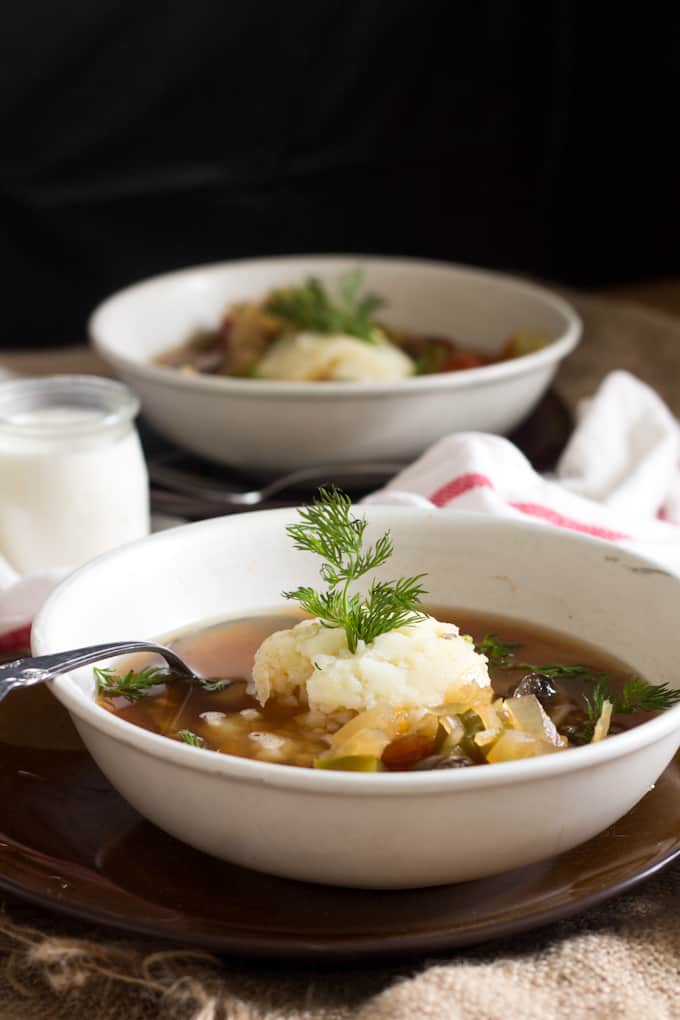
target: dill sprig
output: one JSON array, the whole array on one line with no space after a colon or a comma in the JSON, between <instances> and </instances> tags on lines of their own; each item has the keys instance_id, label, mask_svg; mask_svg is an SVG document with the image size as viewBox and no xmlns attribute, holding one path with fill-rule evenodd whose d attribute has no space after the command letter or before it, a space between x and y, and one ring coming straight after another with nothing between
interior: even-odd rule
<instances>
[{"instance_id":1,"label":"dill sprig","mask_svg":"<svg viewBox=\"0 0 680 1020\"><path fill-rule=\"evenodd\" d=\"M489 633L484 635L480 641L476 643L475 647L477 652L486 656L489 663L503 669L511 669L516 668L515 661L515 650L521 647L521 642L501 642L494 633Z\"/></svg>"},{"instance_id":2,"label":"dill sprig","mask_svg":"<svg viewBox=\"0 0 680 1020\"><path fill-rule=\"evenodd\" d=\"M120 676L112 668L94 667L97 694L105 698L122 697L131 702L140 701L153 687L178 683L189 683L196 684L209 693L219 692L230 684L231 680L211 679L181 675L159 666L149 666L139 670L132 669Z\"/></svg>"},{"instance_id":3,"label":"dill sprig","mask_svg":"<svg viewBox=\"0 0 680 1020\"><path fill-rule=\"evenodd\" d=\"M177 732L177 737L180 741L192 746L201 747L201 748L205 746L205 742L204 738L187 729L182 729Z\"/></svg>"},{"instance_id":4,"label":"dill sprig","mask_svg":"<svg viewBox=\"0 0 680 1020\"><path fill-rule=\"evenodd\" d=\"M616 694L611 691L606 678L599 681L589 696L584 695L587 717L581 726L576 729L574 734L577 743L589 743L592 739L596 724L602 712L605 702L610 702L612 706L612 715L621 714L630 714L638 711L651 712L658 712L666 710L676 704L680 703L680 690L673 690L667 683L657 685L649 683L638 677L633 677L625 683L620 693Z\"/></svg>"},{"instance_id":5,"label":"dill sprig","mask_svg":"<svg viewBox=\"0 0 680 1020\"><path fill-rule=\"evenodd\" d=\"M495 634L486 634L475 646L477 651L486 656L490 665L506 670L524 670L528 672L537 672L554 679L562 679L578 677L586 677L597 680L604 680L608 679L608 674L600 672L587 665L581 664L561 664L547 663L538 665L522 661L516 657L515 650L522 647L522 642L501 642Z\"/></svg>"},{"instance_id":6,"label":"dill sprig","mask_svg":"<svg viewBox=\"0 0 680 1020\"><path fill-rule=\"evenodd\" d=\"M393 546L389 531L380 537L373 546L364 549L364 535L367 525L366 519L353 517L351 498L333 486L319 489L319 495L313 504L298 510L302 522L288 526L287 532L294 541L296 549L317 554L324 560L319 572L328 589L319 593L308 585L283 593L284 598L296 600L304 611L317 618L327 627L344 629L350 651L356 651L359 640L370 642L381 634L422 620L426 615L420 607L420 599L426 592L421 583L423 574L391 581L372 580L365 597L350 591L352 583L385 563L392 556Z\"/></svg>"},{"instance_id":7,"label":"dill sprig","mask_svg":"<svg viewBox=\"0 0 680 1020\"><path fill-rule=\"evenodd\" d=\"M611 691L605 679L597 683L590 696L586 698L588 719L594 725L601 713L605 701L611 702L613 714L628 714L640 711L648 712L663 711L680 702L680 690L675 690L667 684L652 684L635 675L625 683L620 693L616 694Z\"/></svg>"},{"instance_id":8,"label":"dill sprig","mask_svg":"<svg viewBox=\"0 0 680 1020\"><path fill-rule=\"evenodd\" d=\"M214 680L199 677L195 677L192 681L199 684L202 689L203 690L208 693L213 693L221 691L230 684L230 680L222 680L218 679Z\"/></svg>"},{"instance_id":9,"label":"dill sprig","mask_svg":"<svg viewBox=\"0 0 680 1020\"><path fill-rule=\"evenodd\" d=\"M275 290L266 301L265 309L268 313L281 319L294 328L329 334L347 334L368 342L376 342L375 325L373 321L374 314L384 303L383 299L373 294L362 294L363 272L358 267L339 279L337 299L332 298L323 283L311 275L302 286Z\"/></svg>"},{"instance_id":10,"label":"dill sprig","mask_svg":"<svg viewBox=\"0 0 680 1020\"><path fill-rule=\"evenodd\" d=\"M122 697L131 702L139 701L152 688L170 682L175 679L171 674L156 666L150 666L140 670L130 670L125 674L119 675L109 668L94 667L97 691L99 695L107 698Z\"/></svg>"},{"instance_id":11,"label":"dill sprig","mask_svg":"<svg viewBox=\"0 0 680 1020\"><path fill-rule=\"evenodd\" d=\"M680 702L680 691L671 688L667 683L655 685L648 683L639 677L632 677L624 686L620 697L613 697L614 713L626 713L638 711L650 712L655 711L662 711Z\"/></svg>"}]
</instances>

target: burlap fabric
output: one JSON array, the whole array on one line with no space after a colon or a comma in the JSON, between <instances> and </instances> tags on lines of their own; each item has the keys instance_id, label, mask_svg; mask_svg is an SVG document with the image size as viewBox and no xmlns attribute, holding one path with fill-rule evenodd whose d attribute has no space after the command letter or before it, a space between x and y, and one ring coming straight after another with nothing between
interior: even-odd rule
<instances>
[{"instance_id":1,"label":"burlap fabric","mask_svg":"<svg viewBox=\"0 0 680 1020\"><path fill-rule=\"evenodd\" d=\"M432 959L326 970L216 958L190 950L93 931L7 898L0 922L0 1020L320 1020L615 1020L673 1020L680 1017L680 865L674 865L627 895L581 915L530 934ZM557 387L571 405L591 391L612 367L627 368L655 387L680 416L680 319L631 305L576 297L586 325L585 342L560 373ZM101 369L92 355L72 350L60 355L19 355L2 358L13 370L39 372Z\"/></svg>"}]
</instances>

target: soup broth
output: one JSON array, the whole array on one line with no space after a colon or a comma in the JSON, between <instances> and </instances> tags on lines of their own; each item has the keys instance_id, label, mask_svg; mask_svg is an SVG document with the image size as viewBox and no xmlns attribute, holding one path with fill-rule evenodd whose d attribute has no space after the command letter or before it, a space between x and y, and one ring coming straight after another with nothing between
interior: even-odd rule
<instances>
[{"instance_id":1,"label":"soup broth","mask_svg":"<svg viewBox=\"0 0 680 1020\"><path fill-rule=\"evenodd\" d=\"M263 707L247 690L255 652L269 634L295 625L304 618L300 613L286 612L221 622L167 641L201 677L226 678L233 682L215 691L184 683L156 684L135 702L119 696L99 695L98 703L124 720L161 735L215 751L263 761L306 767L346 767L375 772L375 762L370 768L355 764L324 765L334 735L357 714L343 710L329 715L311 711L295 698L270 699ZM513 694L534 694L564 739L564 747L586 742L582 734L592 716L588 714L588 700L592 698L599 674L607 674L608 690L616 694L631 677L631 670L591 646L568 637L514 621L464 610L436 609L431 611L438 620L456 622L462 634L470 634L477 644L490 632L503 642L518 642L517 659L522 663L562 665L587 664L588 670L576 675L556 677L528 672L527 668L502 668L489 662L489 671L496 698L511 698ZM418 727L391 743L378 759L380 769L390 771L410 769L460 767L484 762L468 732L454 754L436 753L442 742L434 733ZM613 717L609 733L643 722L651 713L637 712ZM139 656L126 662L125 669L140 669L152 660Z\"/></svg>"}]
</instances>

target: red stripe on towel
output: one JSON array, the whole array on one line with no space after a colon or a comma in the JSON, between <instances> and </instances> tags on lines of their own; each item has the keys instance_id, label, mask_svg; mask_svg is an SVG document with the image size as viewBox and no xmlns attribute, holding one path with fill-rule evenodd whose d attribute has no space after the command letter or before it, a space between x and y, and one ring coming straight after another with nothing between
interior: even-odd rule
<instances>
[{"instance_id":1,"label":"red stripe on towel","mask_svg":"<svg viewBox=\"0 0 680 1020\"><path fill-rule=\"evenodd\" d=\"M625 533L619 532L596 525L589 524L566 517L553 509L539 504L518 502L510 502L509 505L527 515L535 517L560 527L581 532L596 537L612 541L628 540L631 536Z\"/></svg>"},{"instance_id":2,"label":"red stripe on towel","mask_svg":"<svg viewBox=\"0 0 680 1020\"><path fill-rule=\"evenodd\" d=\"M569 518L546 506L529 502L508 502L510 506L522 513L540 519L557 526L611 541L629 540L630 535L603 527ZM480 473L466 473L453 478L435 491L429 498L436 507L443 507L465 493L478 488L496 489L490 477Z\"/></svg>"},{"instance_id":3,"label":"red stripe on towel","mask_svg":"<svg viewBox=\"0 0 680 1020\"><path fill-rule=\"evenodd\" d=\"M29 624L0 635L0 653L10 652L16 650L22 650L30 647L30 639L31 625Z\"/></svg>"},{"instance_id":4,"label":"red stripe on towel","mask_svg":"<svg viewBox=\"0 0 680 1020\"><path fill-rule=\"evenodd\" d=\"M442 507L452 500L473 489L483 487L494 489L494 485L488 477L479 473L467 473L456 477L437 489L430 499L435 506Z\"/></svg>"}]
</instances>

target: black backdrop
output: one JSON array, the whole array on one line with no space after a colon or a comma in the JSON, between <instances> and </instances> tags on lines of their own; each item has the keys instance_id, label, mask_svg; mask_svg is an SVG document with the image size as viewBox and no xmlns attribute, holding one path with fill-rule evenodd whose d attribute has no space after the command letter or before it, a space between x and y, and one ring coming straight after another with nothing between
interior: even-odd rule
<instances>
[{"instance_id":1,"label":"black backdrop","mask_svg":"<svg viewBox=\"0 0 680 1020\"><path fill-rule=\"evenodd\" d=\"M453 0L173 0L22 0L3 7L3 43L0 64L0 196L3 285L0 344L14 346L81 341L87 313L107 292L145 275L198 262L275 252L356 251L426 255L517 270L584 286L680 270L680 179L674 141L680 110L678 63L680 7L608 5L500 0L461 5Z\"/></svg>"}]
</instances>

